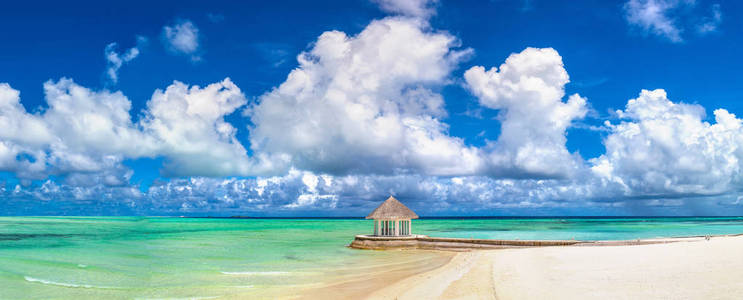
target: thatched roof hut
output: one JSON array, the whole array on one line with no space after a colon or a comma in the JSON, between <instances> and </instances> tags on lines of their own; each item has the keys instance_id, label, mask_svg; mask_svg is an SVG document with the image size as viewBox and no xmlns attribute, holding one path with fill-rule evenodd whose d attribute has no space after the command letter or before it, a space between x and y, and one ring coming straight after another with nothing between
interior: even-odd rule
<instances>
[{"instance_id":1,"label":"thatched roof hut","mask_svg":"<svg viewBox=\"0 0 743 300\"><path fill-rule=\"evenodd\" d=\"M391 196L379 206L366 217L366 219L416 219L420 217L402 203L392 196Z\"/></svg>"},{"instance_id":2,"label":"thatched roof hut","mask_svg":"<svg viewBox=\"0 0 743 300\"><path fill-rule=\"evenodd\" d=\"M412 225L410 220L419 218L419 216L395 198L391 196L367 216L366 219L374 219L374 235L396 236L403 235L410 235L411 233Z\"/></svg>"}]
</instances>

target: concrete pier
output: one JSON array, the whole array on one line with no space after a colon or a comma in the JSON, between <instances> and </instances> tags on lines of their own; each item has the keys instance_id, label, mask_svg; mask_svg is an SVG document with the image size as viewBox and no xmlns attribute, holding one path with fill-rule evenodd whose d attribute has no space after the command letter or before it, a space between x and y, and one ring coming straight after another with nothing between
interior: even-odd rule
<instances>
[{"instance_id":1,"label":"concrete pier","mask_svg":"<svg viewBox=\"0 0 743 300\"><path fill-rule=\"evenodd\" d=\"M571 240L503 240L481 239L453 238L430 237L425 235L421 235L399 236L395 237L388 236L356 235L354 241L348 246L358 249L373 249L377 250L390 249L418 249L441 250L491 249L525 247L561 246L581 244L586 242Z\"/></svg>"},{"instance_id":2,"label":"concrete pier","mask_svg":"<svg viewBox=\"0 0 743 300\"><path fill-rule=\"evenodd\" d=\"M349 247L359 249L371 249L375 250L398 249L415 249L463 251L477 249L492 249L515 248L561 246L608 246L637 245L658 244L689 241L695 241L709 239L710 236L699 236L668 238L626 240L604 241L557 240L509 240L454 238L431 237L424 235L396 236L357 235ZM738 236L736 235L719 235L722 236Z\"/></svg>"}]
</instances>

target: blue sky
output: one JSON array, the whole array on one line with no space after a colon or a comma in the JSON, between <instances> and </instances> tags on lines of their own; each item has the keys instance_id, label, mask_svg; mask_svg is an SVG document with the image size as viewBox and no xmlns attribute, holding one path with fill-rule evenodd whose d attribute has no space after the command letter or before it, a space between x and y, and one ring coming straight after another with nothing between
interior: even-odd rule
<instances>
[{"instance_id":1,"label":"blue sky","mask_svg":"<svg viewBox=\"0 0 743 300\"><path fill-rule=\"evenodd\" d=\"M8 3L0 13L0 131L0 195L8 214L103 215L113 214L162 215L362 215L391 193L425 215L698 215L741 214L743 203L738 197L743 183L743 133L740 128L741 98L737 41L741 31L738 2L665 0L579 1L567 5L553 1L493 1L362 0L354 1L208 2L138 2Z\"/></svg>"}]
</instances>

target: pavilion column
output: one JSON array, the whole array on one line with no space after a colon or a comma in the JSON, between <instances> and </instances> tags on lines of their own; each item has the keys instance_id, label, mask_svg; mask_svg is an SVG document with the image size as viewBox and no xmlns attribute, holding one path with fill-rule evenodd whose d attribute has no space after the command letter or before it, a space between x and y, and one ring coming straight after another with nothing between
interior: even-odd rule
<instances>
[{"instance_id":1,"label":"pavilion column","mask_svg":"<svg viewBox=\"0 0 743 300\"><path fill-rule=\"evenodd\" d=\"M397 236L401 235L400 234L400 230L399 225L400 224L399 220L395 220L395 231L394 235Z\"/></svg>"},{"instance_id":2,"label":"pavilion column","mask_svg":"<svg viewBox=\"0 0 743 300\"><path fill-rule=\"evenodd\" d=\"M410 220L408 220L408 233L409 235L412 234L412 221Z\"/></svg>"}]
</instances>

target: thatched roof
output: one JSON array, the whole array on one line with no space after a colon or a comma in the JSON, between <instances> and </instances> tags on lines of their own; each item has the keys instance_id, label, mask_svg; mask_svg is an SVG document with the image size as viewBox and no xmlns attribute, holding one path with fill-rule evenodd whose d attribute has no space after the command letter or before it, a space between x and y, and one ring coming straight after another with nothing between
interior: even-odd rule
<instances>
[{"instance_id":1,"label":"thatched roof","mask_svg":"<svg viewBox=\"0 0 743 300\"><path fill-rule=\"evenodd\" d=\"M418 215L411 210L392 196L391 196L365 218L367 219L417 219Z\"/></svg>"}]
</instances>

